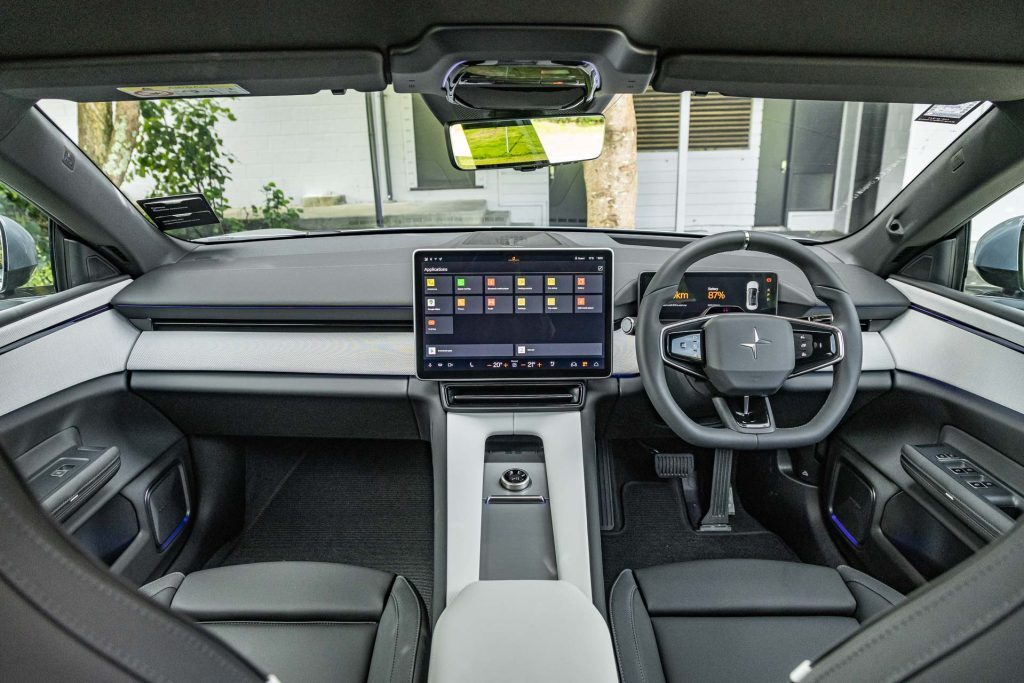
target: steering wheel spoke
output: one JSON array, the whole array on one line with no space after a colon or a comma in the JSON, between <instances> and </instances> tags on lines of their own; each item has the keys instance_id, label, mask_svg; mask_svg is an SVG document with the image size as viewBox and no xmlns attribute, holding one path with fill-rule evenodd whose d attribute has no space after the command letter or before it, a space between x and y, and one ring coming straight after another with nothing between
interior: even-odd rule
<instances>
[{"instance_id":1,"label":"steering wheel spoke","mask_svg":"<svg viewBox=\"0 0 1024 683\"><path fill-rule=\"evenodd\" d=\"M790 319L793 330L795 365L790 378L829 367L842 361L845 355L845 343L842 331L837 327L825 323L813 322L797 319Z\"/></svg>"},{"instance_id":2,"label":"steering wheel spoke","mask_svg":"<svg viewBox=\"0 0 1024 683\"><path fill-rule=\"evenodd\" d=\"M708 380L704 367L704 348L703 327L711 317L698 317L663 326L661 334L661 349L662 361L666 366L703 380Z\"/></svg>"},{"instance_id":3,"label":"steering wheel spoke","mask_svg":"<svg viewBox=\"0 0 1024 683\"><path fill-rule=\"evenodd\" d=\"M724 397L716 396L712 401L719 418L724 426L739 433L763 434L774 432L776 428L775 421L769 398L765 396Z\"/></svg>"}]
</instances>

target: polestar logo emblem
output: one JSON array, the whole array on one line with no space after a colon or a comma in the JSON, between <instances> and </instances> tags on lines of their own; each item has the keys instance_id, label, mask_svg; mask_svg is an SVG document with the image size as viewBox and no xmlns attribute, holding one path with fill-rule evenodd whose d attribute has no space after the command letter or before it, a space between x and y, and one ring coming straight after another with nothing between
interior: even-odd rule
<instances>
[{"instance_id":1,"label":"polestar logo emblem","mask_svg":"<svg viewBox=\"0 0 1024 683\"><path fill-rule=\"evenodd\" d=\"M757 359L757 353L758 345L767 344L772 344L770 340L760 338L757 329L753 328L753 341L748 343L743 343L740 345L751 350L754 359Z\"/></svg>"}]
</instances>

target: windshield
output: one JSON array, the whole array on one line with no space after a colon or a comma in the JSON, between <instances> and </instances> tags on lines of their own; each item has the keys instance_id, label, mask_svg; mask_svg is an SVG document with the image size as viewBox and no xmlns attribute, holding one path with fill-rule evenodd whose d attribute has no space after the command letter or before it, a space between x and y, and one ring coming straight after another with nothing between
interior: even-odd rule
<instances>
[{"instance_id":1,"label":"windshield","mask_svg":"<svg viewBox=\"0 0 1024 683\"><path fill-rule=\"evenodd\" d=\"M863 227L911 180L990 106L964 107L944 119L926 105L732 98L716 95L646 93L616 98L606 111L605 145L598 159L527 172L510 169L463 171L452 166L443 128L419 96L394 93L386 92L205 99L149 99L112 103L41 102L39 106L133 200L203 192L221 223L168 231L183 239L220 240L374 228L489 226L603 227L706 234L738 229L755 229L820 240L839 238Z\"/></svg>"}]
</instances>

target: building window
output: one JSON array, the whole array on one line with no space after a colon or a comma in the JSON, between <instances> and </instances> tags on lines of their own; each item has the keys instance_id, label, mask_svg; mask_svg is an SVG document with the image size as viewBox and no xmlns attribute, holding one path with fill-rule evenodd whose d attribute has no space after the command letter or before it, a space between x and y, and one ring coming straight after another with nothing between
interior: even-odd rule
<instances>
[{"instance_id":1,"label":"building window","mask_svg":"<svg viewBox=\"0 0 1024 683\"><path fill-rule=\"evenodd\" d=\"M716 93L700 94L692 95L690 101L690 119L688 148L692 151L747 149L750 145L750 139L752 100L748 98L727 97Z\"/></svg>"},{"instance_id":2,"label":"building window","mask_svg":"<svg viewBox=\"0 0 1024 683\"><path fill-rule=\"evenodd\" d=\"M677 151L679 147L680 107L680 95L676 93L660 93L649 90L633 98L637 124L637 151Z\"/></svg>"}]
</instances>

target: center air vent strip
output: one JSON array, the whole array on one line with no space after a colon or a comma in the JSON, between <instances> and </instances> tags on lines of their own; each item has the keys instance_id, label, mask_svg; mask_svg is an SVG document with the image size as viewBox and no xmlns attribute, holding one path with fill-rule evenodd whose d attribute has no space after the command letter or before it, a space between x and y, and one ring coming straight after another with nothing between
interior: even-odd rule
<instances>
[{"instance_id":1,"label":"center air vent strip","mask_svg":"<svg viewBox=\"0 0 1024 683\"><path fill-rule=\"evenodd\" d=\"M576 407L582 405L583 395L583 383L554 383L552 384L518 384L514 386L495 384L449 384L443 386L443 395L446 405L453 408L469 408L486 409L528 407Z\"/></svg>"}]
</instances>

